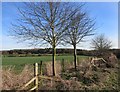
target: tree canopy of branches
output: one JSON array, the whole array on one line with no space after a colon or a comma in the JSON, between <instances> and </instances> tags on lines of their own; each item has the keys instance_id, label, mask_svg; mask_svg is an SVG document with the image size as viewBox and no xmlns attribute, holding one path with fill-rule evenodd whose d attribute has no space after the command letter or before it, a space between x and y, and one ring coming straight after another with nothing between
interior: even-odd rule
<instances>
[{"instance_id":1,"label":"tree canopy of branches","mask_svg":"<svg viewBox=\"0 0 120 92\"><path fill-rule=\"evenodd\" d=\"M92 38L92 42L91 43L94 49L97 50L101 51L109 49L112 47L112 42L106 38L104 34L101 34L97 36L93 39Z\"/></svg>"},{"instance_id":2,"label":"tree canopy of branches","mask_svg":"<svg viewBox=\"0 0 120 92\"><path fill-rule=\"evenodd\" d=\"M43 2L35 3L31 2L33 3L25 3L25 7L23 9L19 9L19 11L21 16L19 20L18 18L18 23L11 24L13 25L13 35L19 39L22 39L22 41L28 41L32 44L47 44L51 45L53 51L51 52L53 53L52 58L52 67L53 75L55 75L54 63L55 59L56 50L56 46L60 44L62 38L65 31L70 27L69 22L70 24L71 18L80 10L78 9L82 6L72 6L72 4L59 2Z\"/></svg>"},{"instance_id":3,"label":"tree canopy of branches","mask_svg":"<svg viewBox=\"0 0 120 92\"><path fill-rule=\"evenodd\" d=\"M89 36L94 35L95 25L95 24L94 20L90 19L87 13L88 12L83 12L82 7L85 5L83 5L80 10L80 11L75 14L74 15L71 19L70 24L70 26L65 33L65 35L63 41L68 44L72 45L74 48L74 62L75 68L76 70L77 55L76 45L85 40L86 37Z\"/></svg>"}]
</instances>

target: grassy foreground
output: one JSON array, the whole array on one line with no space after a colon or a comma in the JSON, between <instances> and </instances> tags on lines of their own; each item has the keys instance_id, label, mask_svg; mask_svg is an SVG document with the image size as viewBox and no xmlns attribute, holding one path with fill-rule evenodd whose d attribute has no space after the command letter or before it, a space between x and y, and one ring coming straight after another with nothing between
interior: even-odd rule
<instances>
[{"instance_id":1,"label":"grassy foreground","mask_svg":"<svg viewBox=\"0 0 120 92\"><path fill-rule=\"evenodd\" d=\"M67 62L67 64L65 64L65 71L61 71L62 67L59 66L61 66L60 62L57 62L57 66L56 73L59 77L61 81L59 82L51 82L51 80L47 80L43 79L42 82L39 79L39 89L42 90L82 90L80 91L89 90L93 90L93 92L120 92L115 90L118 90L118 69L117 67L111 68L103 67L103 68L93 66L89 68L88 67L89 65L87 60L83 61L80 61L80 63L77 68L79 69L76 72L72 67L74 66L70 63L72 62ZM5 70L3 69L2 73L3 85L3 89L13 89L20 90L20 87L24 85L26 83L31 79L32 79L34 75L33 69L34 68L29 65L25 65L22 72L18 74L16 74L11 70L9 70L9 68ZM46 65L44 66L43 71L43 75L47 75L47 76L52 74L50 70L52 68L49 65L50 62L45 62ZM32 88L33 86L34 85L30 85L29 88Z\"/></svg>"}]
</instances>

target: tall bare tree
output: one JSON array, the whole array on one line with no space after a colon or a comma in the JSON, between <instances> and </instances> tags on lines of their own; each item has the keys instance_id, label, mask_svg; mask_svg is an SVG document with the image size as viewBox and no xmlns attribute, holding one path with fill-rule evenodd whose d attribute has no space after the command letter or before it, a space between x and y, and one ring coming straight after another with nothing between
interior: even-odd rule
<instances>
[{"instance_id":1,"label":"tall bare tree","mask_svg":"<svg viewBox=\"0 0 120 92\"><path fill-rule=\"evenodd\" d=\"M92 47L96 50L102 51L105 50L110 49L112 46L111 42L112 44L112 42L106 38L104 34L101 34L97 36L93 39L92 40L91 45L92 43Z\"/></svg>"},{"instance_id":2,"label":"tall bare tree","mask_svg":"<svg viewBox=\"0 0 120 92\"><path fill-rule=\"evenodd\" d=\"M53 75L55 75L54 62L55 62L56 46L61 42L61 38L63 37L64 32L68 29L70 25L69 24L71 18L78 12L80 7L72 6L71 5L73 4L66 3L68 4L57 2L41 2L37 3L25 3L25 8L21 9L19 9L20 15L21 13L21 17L22 18L18 19L18 23L15 24L14 22L13 27L13 35L18 38L24 40L22 41L26 41L26 40L33 44L43 44L45 41L45 44L50 44L52 47L52 67Z\"/></svg>"},{"instance_id":3,"label":"tall bare tree","mask_svg":"<svg viewBox=\"0 0 120 92\"><path fill-rule=\"evenodd\" d=\"M75 14L74 15L71 19L70 24L70 26L65 33L64 39L63 40L64 42L69 44L73 46L74 48L74 62L75 68L76 70L77 54L76 45L85 40L86 37L89 36L94 35L95 25L95 24L94 20L93 20L89 18L87 13L85 11L84 13L81 7L81 10Z\"/></svg>"}]
</instances>

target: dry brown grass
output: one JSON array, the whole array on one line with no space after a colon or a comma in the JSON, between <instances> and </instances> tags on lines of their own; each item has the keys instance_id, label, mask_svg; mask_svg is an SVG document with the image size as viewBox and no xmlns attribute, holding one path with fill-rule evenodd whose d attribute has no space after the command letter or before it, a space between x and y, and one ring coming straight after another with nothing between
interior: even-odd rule
<instances>
[{"instance_id":1,"label":"dry brown grass","mask_svg":"<svg viewBox=\"0 0 120 92\"><path fill-rule=\"evenodd\" d=\"M47 71L46 75L50 76L52 73L52 63L51 62L47 62L45 63L46 67L46 73Z\"/></svg>"},{"instance_id":2,"label":"dry brown grass","mask_svg":"<svg viewBox=\"0 0 120 92\"><path fill-rule=\"evenodd\" d=\"M39 86L39 89L42 90L80 90L81 88L81 84L79 82L71 80L65 80L60 77L58 77L59 81L49 80L45 80L41 83L43 84Z\"/></svg>"},{"instance_id":3,"label":"dry brown grass","mask_svg":"<svg viewBox=\"0 0 120 92\"><path fill-rule=\"evenodd\" d=\"M112 84L113 78L116 83L116 79L113 77L117 76L114 70L112 73L106 72L107 71L106 69L108 68L99 68L96 70L91 69L93 68L89 60L82 60L78 66L77 69L79 70L75 71L74 68L73 62L69 62L65 61L65 70L66 71L62 72L61 62L60 61L56 61L55 64L56 75L60 81L58 82L56 82L53 80L42 79L42 81L39 85L39 89L42 90L75 90L96 89L101 89L106 87L106 83L105 85L104 83L108 78L105 77L108 76L110 77L108 81L107 80L108 89L110 84L112 88L113 82ZM20 74L16 74L12 71L13 69L13 67L8 68L10 69L4 70L2 72L3 84L3 88L1 89L9 90L14 89L16 90L23 86L26 83L31 79L32 79L34 74L33 70L34 70L31 66L27 65L26 65L23 70ZM44 68L43 74L48 76L52 75L52 62L44 62L43 70ZM113 69L110 68L109 71L112 71ZM113 76L113 74L114 73L115 76ZM104 74L103 72L104 69Z\"/></svg>"},{"instance_id":4,"label":"dry brown grass","mask_svg":"<svg viewBox=\"0 0 120 92\"><path fill-rule=\"evenodd\" d=\"M28 65L25 65L24 69L23 70L20 74L16 74L14 73L12 68L7 69L6 71L6 69L4 70L3 68L2 73L2 89L5 90L9 90L20 89L21 85L22 86L27 82L33 77L33 68L32 71Z\"/></svg>"},{"instance_id":5,"label":"dry brown grass","mask_svg":"<svg viewBox=\"0 0 120 92\"><path fill-rule=\"evenodd\" d=\"M2 70L0 66L0 89L2 89Z\"/></svg>"},{"instance_id":6,"label":"dry brown grass","mask_svg":"<svg viewBox=\"0 0 120 92\"><path fill-rule=\"evenodd\" d=\"M61 74L62 70L61 61L55 61L55 70L56 76L59 76ZM44 64L45 64L48 77L50 75L52 75L52 62L45 62ZM65 70L67 70L73 68L74 66L73 62L71 62L65 61L64 63L65 67L64 65Z\"/></svg>"},{"instance_id":7,"label":"dry brown grass","mask_svg":"<svg viewBox=\"0 0 120 92\"><path fill-rule=\"evenodd\" d=\"M1 71L2 75L2 86L3 84L2 89L5 90L12 90L16 89L15 90L19 89L26 83L31 79L33 78L34 74L34 69L29 65L25 65L25 66L21 73L17 74L14 72L14 68L15 68L14 66L10 66L6 68L3 68L2 73ZM43 74L47 75L48 76L52 75L52 62L45 62L44 65L45 63L45 67L42 68L45 70ZM62 70L61 67L61 63L60 61L56 61L55 64L56 76L60 77L58 76L60 75ZM67 63L67 64L65 63L66 66L65 67L66 69L71 67L71 63ZM51 82L49 83L47 83L51 85L51 83ZM61 81L63 81L62 79Z\"/></svg>"},{"instance_id":8,"label":"dry brown grass","mask_svg":"<svg viewBox=\"0 0 120 92\"><path fill-rule=\"evenodd\" d=\"M61 66L61 62L60 61L56 61L55 64L55 70L56 76L60 76L59 75L61 72L62 71ZM46 66L47 74L49 77L52 73L52 62L46 62L45 64Z\"/></svg>"}]
</instances>

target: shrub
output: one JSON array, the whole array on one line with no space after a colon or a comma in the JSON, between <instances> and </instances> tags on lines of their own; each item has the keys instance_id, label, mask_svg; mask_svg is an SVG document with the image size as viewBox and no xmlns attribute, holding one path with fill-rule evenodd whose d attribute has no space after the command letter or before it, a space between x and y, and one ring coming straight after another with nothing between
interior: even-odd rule
<instances>
[{"instance_id":1,"label":"shrub","mask_svg":"<svg viewBox=\"0 0 120 92\"><path fill-rule=\"evenodd\" d=\"M94 81L95 82L99 82L99 78L98 74L93 74L92 78Z\"/></svg>"},{"instance_id":2,"label":"shrub","mask_svg":"<svg viewBox=\"0 0 120 92\"><path fill-rule=\"evenodd\" d=\"M34 70L30 68L32 67L30 67L27 65L26 65L23 70L20 74L16 74L12 71L14 70L10 68L6 70L3 69L2 72L2 90L14 90L14 89L18 90L19 89L33 77L33 71L31 70Z\"/></svg>"}]
</instances>

